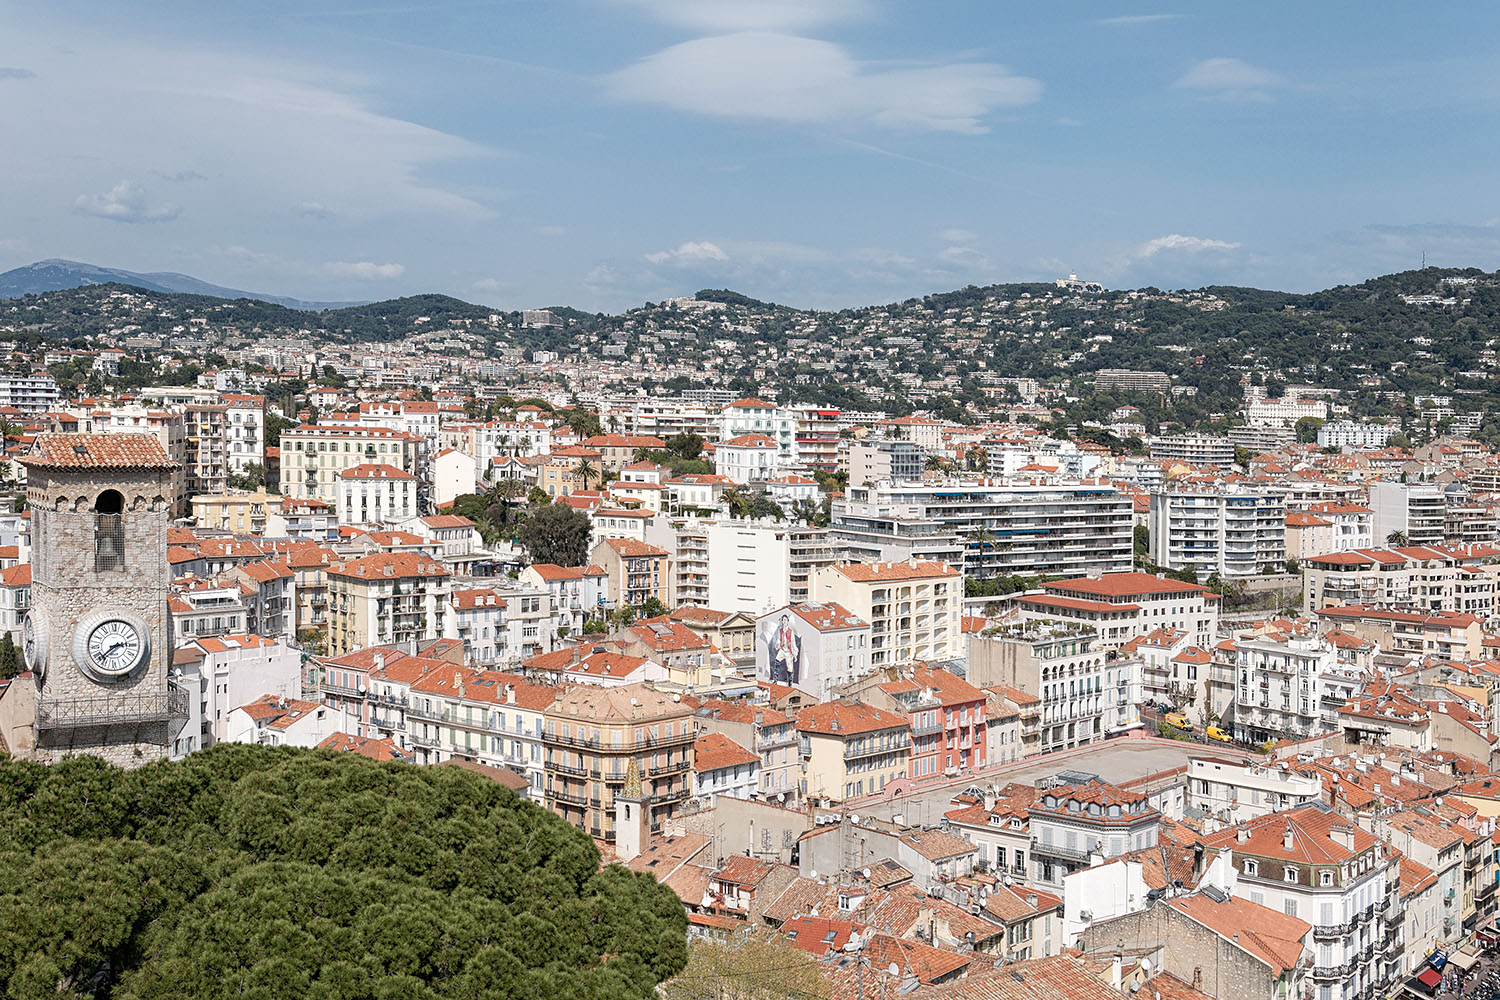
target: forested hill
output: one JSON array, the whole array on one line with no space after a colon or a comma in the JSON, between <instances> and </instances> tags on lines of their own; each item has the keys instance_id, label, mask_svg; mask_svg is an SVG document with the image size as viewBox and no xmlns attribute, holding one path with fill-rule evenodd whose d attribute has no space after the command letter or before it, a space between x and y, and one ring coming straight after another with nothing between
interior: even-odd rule
<instances>
[{"instance_id":1,"label":"forested hill","mask_svg":"<svg viewBox=\"0 0 1500 1000\"><path fill-rule=\"evenodd\" d=\"M0 324L18 338L79 340L127 328L171 338L186 330L231 347L276 337L345 344L405 340L415 353L502 357L540 349L616 365L611 380L674 391L703 383L776 395L779 399L903 413L919 407L950 419L969 419L1009 391L1000 380L1021 376L1080 396L1101 368L1143 369L1168 373L1179 390L1151 420L1196 425L1239 405L1243 378L1278 383L1310 382L1346 392L1356 413L1376 412L1422 395L1457 395L1473 408L1497 408L1495 346L1500 334L1500 277L1479 270L1426 268L1304 295L1224 285L1180 292L1155 289L1086 291L1039 283L971 287L893 303L830 312L793 309L726 290L705 290L692 299L650 303L618 315L591 314L564 307L552 309L552 325L523 324L523 315L429 294L322 312L303 312L260 302L136 291L105 284L0 301ZM1118 402L1118 395L1092 394L1102 403Z\"/></svg>"}]
</instances>

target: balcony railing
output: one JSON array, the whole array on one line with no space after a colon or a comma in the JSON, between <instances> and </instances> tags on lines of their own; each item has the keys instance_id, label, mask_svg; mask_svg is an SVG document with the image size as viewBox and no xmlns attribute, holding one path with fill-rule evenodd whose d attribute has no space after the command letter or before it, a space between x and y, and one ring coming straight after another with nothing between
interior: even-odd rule
<instances>
[{"instance_id":1,"label":"balcony railing","mask_svg":"<svg viewBox=\"0 0 1500 1000\"><path fill-rule=\"evenodd\" d=\"M189 695L185 690L171 685L166 691L112 696L65 699L44 699L37 703L37 729L52 730L100 726L144 724L188 718L189 712Z\"/></svg>"}]
</instances>

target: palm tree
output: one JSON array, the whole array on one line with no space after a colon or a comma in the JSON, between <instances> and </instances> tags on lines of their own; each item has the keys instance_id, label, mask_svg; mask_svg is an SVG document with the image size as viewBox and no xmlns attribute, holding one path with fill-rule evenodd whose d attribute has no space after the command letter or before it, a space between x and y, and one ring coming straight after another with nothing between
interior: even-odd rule
<instances>
[{"instance_id":1,"label":"palm tree","mask_svg":"<svg viewBox=\"0 0 1500 1000\"><path fill-rule=\"evenodd\" d=\"M721 501L725 506L730 516L734 518L744 518L749 516L752 508L752 500L740 489L733 486L724 490L721 496Z\"/></svg>"},{"instance_id":2,"label":"palm tree","mask_svg":"<svg viewBox=\"0 0 1500 1000\"><path fill-rule=\"evenodd\" d=\"M1385 541L1389 545L1393 547L1404 547L1409 545L1409 540L1407 535L1404 531L1398 530L1394 530L1387 534Z\"/></svg>"},{"instance_id":3,"label":"palm tree","mask_svg":"<svg viewBox=\"0 0 1500 1000\"><path fill-rule=\"evenodd\" d=\"M581 459L571 470L574 475L581 480L583 489L588 490L590 480L597 474L602 480L602 471L595 469L587 459Z\"/></svg>"}]
</instances>

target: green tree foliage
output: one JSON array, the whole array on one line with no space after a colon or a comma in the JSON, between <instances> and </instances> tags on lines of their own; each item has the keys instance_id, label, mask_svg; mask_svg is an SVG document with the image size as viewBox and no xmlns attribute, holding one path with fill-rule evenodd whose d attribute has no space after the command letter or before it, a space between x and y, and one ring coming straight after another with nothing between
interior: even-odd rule
<instances>
[{"instance_id":1,"label":"green tree foliage","mask_svg":"<svg viewBox=\"0 0 1500 1000\"><path fill-rule=\"evenodd\" d=\"M8 631L0 639L0 679L8 680L14 678L20 672L21 662L17 649Z\"/></svg>"},{"instance_id":2,"label":"green tree foliage","mask_svg":"<svg viewBox=\"0 0 1500 1000\"><path fill-rule=\"evenodd\" d=\"M576 407L566 411L565 423L582 437L591 437L603 433L602 427L599 416L596 412Z\"/></svg>"},{"instance_id":3,"label":"green tree foliage","mask_svg":"<svg viewBox=\"0 0 1500 1000\"><path fill-rule=\"evenodd\" d=\"M226 482L229 488L249 492L254 492L266 486L266 474L264 466L259 463L249 463L243 472L230 472L226 477Z\"/></svg>"},{"instance_id":4,"label":"green tree foliage","mask_svg":"<svg viewBox=\"0 0 1500 1000\"><path fill-rule=\"evenodd\" d=\"M9 997L113 997L125 1000L252 998L463 998L504 997L643 998L686 965L685 920L677 898L650 878L616 866L600 871L598 852L586 836L495 782L458 768L380 764L352 754L223 745L183 760L123 772L88 756L50 767L12 760L0 761L0 905L7 929L0 937L0 992Z\"/></svg>"},{"instance_id":5,"label":"green tree foliage","mask_svg":"<svg viewBox=\"0 0 1500 1000\"><path fill-rule=\"evenodd\" d=\"M664 984L661 991L666 1000L783 1000L788 997L803 1000L824 1000L831 996L831 984L814 956L785 941L766 937L745 937L743 932L730 942L696 940L690 948L687 967L678 976ZM876 995L872 987L867 987L869 996Z\"/></svg>"},{"instance_id":6,"label":"green tree foliage","mask_svg":"<svg viewBox=\"0 0 1500 1000\"><path fill-rule=\"evenodd\" d=\"M532 563L552 563L563 566L578 566L586 563L591 526L587 515L565 504L549 503L530 508L518 536Z\"/></svg>"}]
</instances>

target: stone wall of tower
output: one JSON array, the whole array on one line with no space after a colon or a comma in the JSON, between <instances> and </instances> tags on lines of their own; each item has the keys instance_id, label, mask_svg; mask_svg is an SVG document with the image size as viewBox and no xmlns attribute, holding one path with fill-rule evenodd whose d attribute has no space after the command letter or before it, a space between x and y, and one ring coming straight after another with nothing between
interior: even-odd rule
<instances>
[{"instance_id":1,"label":"stone wall of tower","mask_svg":"<svg viewBox=\"0 0 1500 1000\"><path fill-rule=\"evenodd\" d=\"M47 667L36 693L40 703L107 698L122 704L140 695L166 696L171 655L167 604L169 580L166 551L166 532L171 520L172 470L103 470L73 471L33 468L28 475L28 497L33 521L32 612L47 623ZM101 684L84 674L72 656L78 622L96 612L126 612L144 619L150 639L150 655L145 665L123 681ZM34 759L56 760L69 753L89 753L126 767L165 757L170 747L172 726L165 722L107 726L92 726L36 732ZM112 488L124 498L120 525L124 548L120 567L99 571L95 562L96 506L99 495Z\"/></svg>"}]
</instances>

